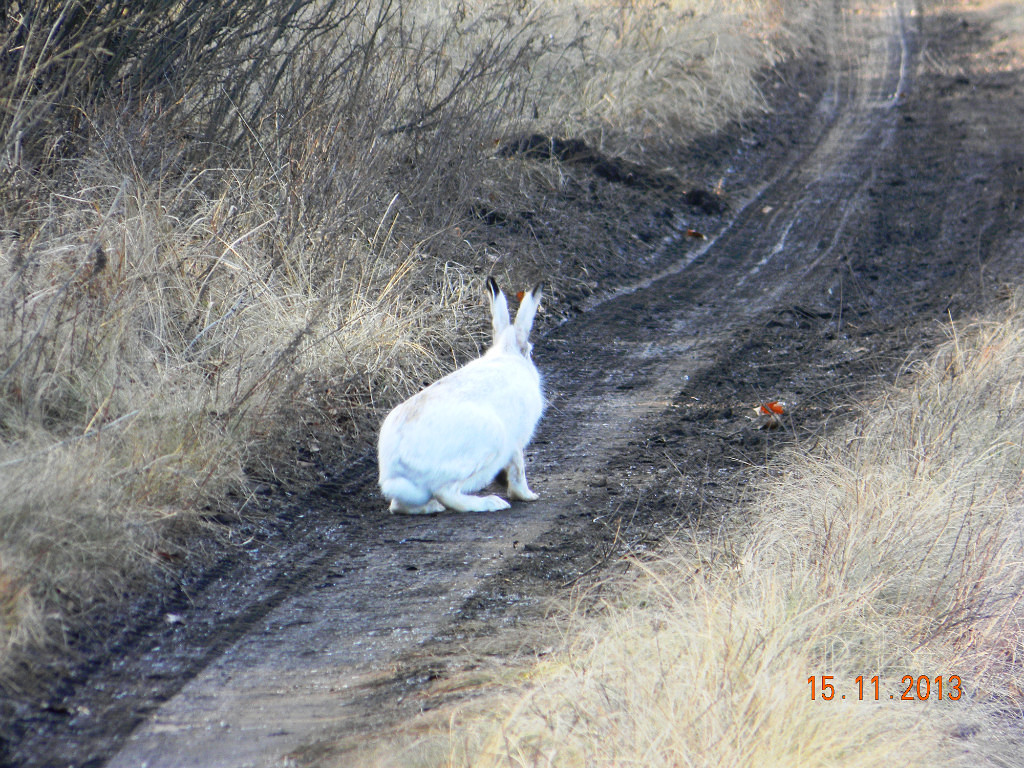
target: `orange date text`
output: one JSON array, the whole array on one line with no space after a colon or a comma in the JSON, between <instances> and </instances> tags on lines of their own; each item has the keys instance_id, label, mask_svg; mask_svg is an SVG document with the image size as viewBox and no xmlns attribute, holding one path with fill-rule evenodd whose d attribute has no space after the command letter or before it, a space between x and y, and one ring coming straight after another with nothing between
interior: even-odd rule
<instances>
[{"instance_id":1,"label":"orange date text","mask_svg":"<svg viewBox=\"0 0 1024 768\"><path fill-rule=\"evenodd\" d=\"M941 700L945 698L952 701L960 700L963 695L962 680L957 674L942 676L914 675L904 675L896 692L887 694L888 687L883 684L878 675L868 678L860 674L849 684L844 685L836 681L833 675L821 675L807 677L811 699L828 701L839 700L877 701L886 700L913 701Z\"/></svg>"}]
</instances>

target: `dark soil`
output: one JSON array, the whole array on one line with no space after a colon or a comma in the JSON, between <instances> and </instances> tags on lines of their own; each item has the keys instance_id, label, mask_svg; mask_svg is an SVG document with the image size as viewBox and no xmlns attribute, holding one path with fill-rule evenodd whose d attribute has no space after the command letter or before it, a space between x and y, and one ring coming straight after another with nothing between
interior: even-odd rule
<instances>
[{"instance_id":1,"label":"dark soil","mask_svg":"<svg viewBox=\"0 0 1024 768\"><path fill-rule=\"evenodd\" d=\"M506 141L498 150L498 157L523 156L532 160L557 160L563 165L579 167L599 178L611 183L642 190L654 190L670 193L679 192L678 201L708 215L717 215L723 213L727 207L720 195L702 188L682 189L684 185L674 176L622 158L609 156L590 146L583 139L568 139L537 134L528 134ZM493 219L484 219L491 224L500 222Z\"/></svg>"},{"instance_id":2,"label":"dark soil","mask_svg":"<svg viewBox=\"0 0 1024 768\"><path fill-rule=\"evenodd\" d=\"M1024 242L1024 79L1019 62L992 53L993 24L1011 5L985 11L916 14L908 1L890 15L834 13L835 38L767 77L773 113L704 140L682 152L677 167L693 184L671 181L588 149L561 158L551 136L508 149L524 155L543 145L585 184L625 185L637 196L632 240L621 245L638 259L592 265L593 295L569 294L557 316L568 319L542 330L533 354L546 378L550 407L528 455L530 483L542 500L491 515L389 516L377 492L372 450L337 467L328 453L307 457L328 480L298 494L271 489L259 498L260 513L218 522L224 534L167 575L165 583L96 630L70 642L78 655L27 666L22 680L38 680L0 702L0 763L13 766L262 765L343 765L350 745L458 693L429 695L446 676L488 653L508 653L524 638L511 630L542 615L546 601L606 575L624 553L646 551L673 534L742 513L735 503L780 446L810 440L848 413L853 398L871 395L943 336L943 326L1001 301L1020 280ZM771 399L787 403L781 426L769 430L752 408ZM483 211L482 225L506 230L512 214ZM626 180L601 173L602 164L626 169ZM686 193L713 189L719 193L687 204ZM648 189L628 179L659 181Z\"/></svg>"}]
</instances>

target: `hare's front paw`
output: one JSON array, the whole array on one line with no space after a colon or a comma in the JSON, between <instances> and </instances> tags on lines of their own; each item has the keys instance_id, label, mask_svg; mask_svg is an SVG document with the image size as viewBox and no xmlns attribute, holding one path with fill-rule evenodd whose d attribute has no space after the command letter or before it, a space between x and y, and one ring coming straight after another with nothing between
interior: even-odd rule
<instances>
[{"instance_id":1,"label":"hare's front paw","mask_svg":"<svg viewBox=\"0 0 1024 768\"><path fill-rule=\"evenodd\" d=\"M525 485L520 487L512 487L510 484L509 491L509 497L515 500L528 501L535 501L540 498L538 494L533 492L527 487Z\"/></svg>"}]
</instances>

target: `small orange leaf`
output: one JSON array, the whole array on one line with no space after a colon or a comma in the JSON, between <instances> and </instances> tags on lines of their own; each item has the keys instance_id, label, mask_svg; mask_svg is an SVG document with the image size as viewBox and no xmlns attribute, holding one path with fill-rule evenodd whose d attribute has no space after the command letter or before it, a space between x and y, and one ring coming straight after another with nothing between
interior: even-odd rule
<instances>
[{"instance_id":1,"label":"small orange leaf","mask_svg":"<svg viewBox=\"0 0 1024 768\"><path fill-rule=\"evenodd\" d=\"M686 236L695 239L707 240L706 236L702 233L696 230L687 228L686 232Z\"/></svg>"},{"instance_id":2,"label":"small orange leaf","mask_svg":"<svg viewBox=\"0 0 1024 768\"><path fill-rule=\"evenodd\" d=\"M525 295L525 291L520 290L516 294L517 300L521 303Z\"/></svg>"}]
</instances>

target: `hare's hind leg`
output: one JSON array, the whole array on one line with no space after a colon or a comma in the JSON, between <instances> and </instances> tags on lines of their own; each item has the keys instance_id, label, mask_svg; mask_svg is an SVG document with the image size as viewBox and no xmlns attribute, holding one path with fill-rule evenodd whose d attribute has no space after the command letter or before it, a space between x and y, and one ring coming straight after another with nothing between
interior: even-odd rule
<instances>
[{"instance_id":1,"label":"hare's hind leg","mask_svg":"<svg viewBox=\"0 0 1024 768\"><path fill-rule=\"evenodd\" d=\"M458 484L453 484L435 492L435 497L446 507L455 511L466 512L482 512L497 511L510 508L510 504L496 495L482 496L476 496L464 493L460 490Z\"/></svg>"},{"instance_id":2,"label":"hare's hind leg","mask_svg":"<svg viewBox=\"0 0 1024 768\"><path fill-rule=\"evenodd\" d=\"M508 491L510 498L525 501L533 501L538 499L539 495L531 491L528 486L525 474L524 457L522 450L516 450L505 469L508 481Z\"/></svg>"},{"instance_id":3,"label":"hare's hind leg","mask_svg":"<svg viewBox=\"0 0 1024 768\"><path fill-rule=\"evenodd\" d=\"M434 514L444 511L445 506L436 499L432 497L427 503L421 506L411 507L404 504L395 499L391 500L390 511L397 514Z\"/></svg>"}]
</instances>

